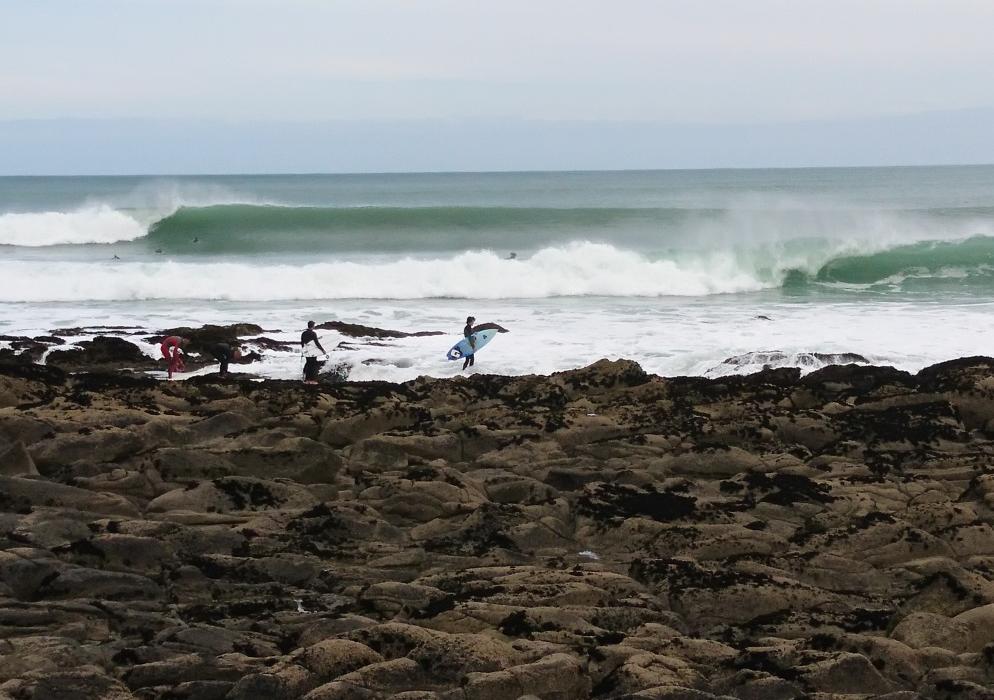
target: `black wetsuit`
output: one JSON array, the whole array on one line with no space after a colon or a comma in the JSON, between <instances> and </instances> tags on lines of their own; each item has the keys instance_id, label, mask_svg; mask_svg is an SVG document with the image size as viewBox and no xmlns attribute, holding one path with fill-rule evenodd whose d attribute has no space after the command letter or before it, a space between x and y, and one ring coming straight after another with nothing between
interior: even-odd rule
<instances>
[{"instance_id":1,"label":"black wetsuit","mask_svg":"<svg viewBox=\"0 0 994 700\"><path fill-rule=\"evenodd\" d=\"M316 380L320 367L323 363L316 357L307 357L305 361L304 370L304 377L305 381L312 381ZM305 347L308 343L313 342L321 352L326 353L319 341L316 333L313 329L308 329L303 332L301 336L301 348Z\"/></svg>"},{"instance_id":2,"label":"black wetsuit","mask_svg":"<svg viewBox=\"0 0 994 700\"><path fill-rule=\"evenodd\" d=\"M220 368L219 372L221 376L226 376L228 370L228 366L233 354L233 349L229 344L223 343L218 343L210 347L210 353L220 364Z\"/></svg>"},{"instance_id":3,"label":"black wetsuit","mask_svg":"<svg viewBox=\"0 0 994 700\"><path fill-rule=\"evenodd\" d=\"M468 366L473 366L475 363L474 354L475 356L475 345L471 337L474 331L473 325L468 323L464 328L464 336L469 342L472 352L465 357L463 367L464 371Z\"/></svg>"}]
</instances>

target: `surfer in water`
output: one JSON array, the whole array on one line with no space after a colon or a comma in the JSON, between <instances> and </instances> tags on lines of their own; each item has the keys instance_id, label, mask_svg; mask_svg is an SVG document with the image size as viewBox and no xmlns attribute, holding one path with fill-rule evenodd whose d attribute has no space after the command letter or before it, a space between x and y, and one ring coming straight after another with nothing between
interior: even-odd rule
<instances>
[{"instance_id":1,"label":"surfer in water","mask_svg":"<svg viewBox=\"0 0 994 700\"><path fill-rule=\"evenodd\" d=\"M172 379L174 372L181 372L185 371L185 365L182 358L181 349L187 347L190 343L190 339L177 336L170 336L163 339L160 348L164 359L168 360L168 379Z\"/></svg>"},{"instance_id":2,"label":"surfer in water","mask_svg":"<svg viewBox=\"0 0 994 700\"><path fill-rule=\"evenodd\" d=\"M475 339L472 334L474 333L473 324L476 318L469 316L466 320L466 324L464 328L464 336L467 340L472 351L474 351L466 355L462 369L465 370L469 367L475 364L474 356L475 354Z\"/></svg>"},{"instance_id":3,"label":"surfer in water","mask_svg":"<svg viewBox=\"0 0 994 700\"><path fill-rule=\"evenodd\" d=\"M327 357L328 353L319 342L318 336L314 330L315 325L315 321L308 321L307 328L301 335L301 350L305 353L306 357L304 368L304 384L318 384L317 378L318 372L322 363L308 346L312 344L313 346Z\"/></svg>"}]
</instances>

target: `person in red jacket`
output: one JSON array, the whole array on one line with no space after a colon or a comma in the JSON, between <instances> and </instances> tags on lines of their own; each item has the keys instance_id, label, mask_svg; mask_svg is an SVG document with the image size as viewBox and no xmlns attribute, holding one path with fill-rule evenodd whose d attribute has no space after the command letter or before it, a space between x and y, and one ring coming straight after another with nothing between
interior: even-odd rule
<instances>
[{"instance_id":1,"label":"person in red jacket","mask_svg":"<svg viewBox=\"0 0 994 700\"><path fill-rule=\"evenodd\" d=\"M160 347L163 357L169 361L168 372L168 378L172 379L173 373L185 371L185 365L182 358L181 348L185 348L191 343L189 339L178 336L169 336L163 340Z\"/></svg>"}]
</instances>

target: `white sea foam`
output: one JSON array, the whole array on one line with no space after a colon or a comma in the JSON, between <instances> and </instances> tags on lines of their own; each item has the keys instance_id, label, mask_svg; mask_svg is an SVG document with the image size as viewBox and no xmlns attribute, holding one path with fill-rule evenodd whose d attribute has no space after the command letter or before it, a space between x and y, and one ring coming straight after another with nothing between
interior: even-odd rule
<instances>
[{"instance_id":1,"label":"white sea foam","mask_svg":"<svg viewBox=\"0 0 994 700\"><path fill-rule=\"evenodd\" d=\"M845 302L824 301L814 304L764 295L728 296L703 299L674 298L646 299L594 298L513 300L309 301L260 304L254 302L174 301L19 304L4 305L0 320L0 334L38 336L58 327L102 325L142 326L150 332L128 336L150 355L158 356L157 348L138 340L156 331L176 326L253 321L267 329L265 336L295 342L308 321L340 320L405 331L442 331L448 335L404 338L372 343L326 331L321 343L331 352L331 363L351 363L353 380L405 381L423 375L447 377L461 374L461 363L445 361L445 352L459 339L466 314L502 324L512 332L498 336L478 357L474 372L515 375L553 372L586 365L602 358L637 360L646 371L667 376L745 374L770 366L798 366L806 373L826 364L824 355L838 354L837 362L850 362L856 352L874 365L890 365L913 372L929 364L961 356L988 354L994 345L994 327L988 322L994 302L929 304L871 299ZM267 377L300 378L303 361L297 352L278 353L263 349L264 361L236 369ZM724 363L731 357L757 360L753 362ZM756 353L774 347L778 353Z\"/></svg>"},{"instance_id":2,"label":"white sea foam","mask_svg":"<svg viewBox=\"0 0 994 700\"><path fill-rule=\"evenodd\" d=\"M134 240L145 236L147 232L146 226L131 216L106 205L95 205L68 212L14 213L0 214L0 245L32 247L102 243L111 243Z\"/></svg>"},{"instance_id":3,"label":"white sea foam","mask_svg":"<svg viewBox=\"0 0 994 700\"><path fill-rule=\"evenodd\" d=\"M320 299L403 299L446 298L489 299L594 296L624 297L695 296L754 291L779 286L787 269L799 264L818 266L813 260L737 258L730 250L684 259L654 259L605 244L579 243L545 249L526 259L507 260L489 251L466 252L449 258L376 260L364 262L326 262L303 265L226 262L50 262L43 265L28 261L0 261L0 302L180 299L207 299L261 301Z\"/></svg>"}]
</instances>

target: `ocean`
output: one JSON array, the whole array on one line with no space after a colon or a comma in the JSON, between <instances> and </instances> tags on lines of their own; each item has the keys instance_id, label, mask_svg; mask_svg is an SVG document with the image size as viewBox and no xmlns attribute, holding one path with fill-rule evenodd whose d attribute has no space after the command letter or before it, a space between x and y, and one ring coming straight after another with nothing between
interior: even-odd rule
<instances>
[{"instance_id":1,"label":"ocean","mask_svg":"<svg viewBox=\"0 0 994 700\"><path fill-rule=\"evenodd\" d=\"M582 366L601 358L630 358L655 374L716 376L753 372L765 366L797 366L808 371L832 362L863 361L911 370L954 357L994 353L994 166L596 172L0 178L0 335L33 335L68 326L116 326L139 342L146 330L211 323L255 322L267 329L267 337L295 339L309 319L345 321L403 331L443 331L446 335L342 346L332 357L351 366L353 379L407 380L420 375L458 375L462 364L444 360L469 315L510 329L479 353L474 371L508 374L546 373ZM295 353L267 353L263 363L244 368L271 377L299 377L301 360ZM328 331L323 342L329 349L348 339Z\"/></svg>"}]
</instances>

